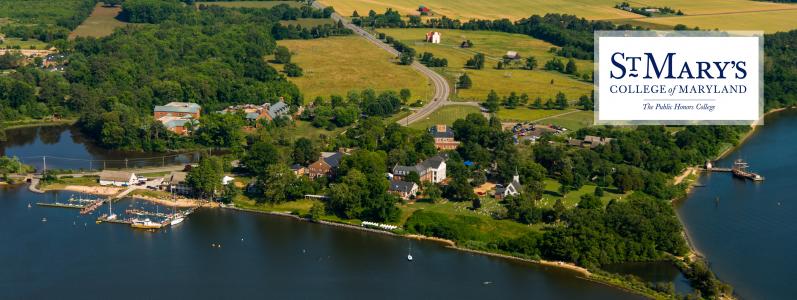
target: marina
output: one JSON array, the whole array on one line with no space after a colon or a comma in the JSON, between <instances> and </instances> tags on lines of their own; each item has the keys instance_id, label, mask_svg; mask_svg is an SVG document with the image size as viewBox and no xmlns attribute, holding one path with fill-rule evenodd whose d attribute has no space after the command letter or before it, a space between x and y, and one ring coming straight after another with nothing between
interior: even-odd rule
<instances>
[{"instance_id":1,"label":"marina","mask_svg":"<svg viewBox=\"0 0 797 300\"><path fill-rule=\"evenodd\" d=\"M714 167L711 162L707 162L705 168L701 170L709 172L725 172L732 173L734 177L751 180L755 182L764 181L764 177L759 174L749 171L748 172L749 164L742 159L738 159L734 161L733 167L729 168L718 167Z\"/></svg>"}]
</instances>

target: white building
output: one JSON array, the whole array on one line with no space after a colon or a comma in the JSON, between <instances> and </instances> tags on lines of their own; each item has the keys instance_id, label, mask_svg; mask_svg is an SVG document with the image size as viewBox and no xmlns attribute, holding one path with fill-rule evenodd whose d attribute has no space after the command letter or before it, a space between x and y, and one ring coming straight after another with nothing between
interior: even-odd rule
<instances>
[{"instance_id":1,"label":"white building","mask_svg":"<svg viewBox=\"0 0 797 300\"><path fill-rule=\"evenodd\" d=\"M440 32L432 31L433 32L428 32L426 35L426 42L429 42L434 44L438 44L441 42L441 38L442 36Z\"/></svg>"},{"instance_id":2,"label":"white building","mask_svg":"<svg viewBox=\"0 0 797 300\"><path fill-rule=\"evenodd\" d=\"M137 183L137 177L134 173L121 171L115 171L103 170L99 176L99 184L104 186L108 185L119 186L128 186L133 185Z\"/></svg>"}]
</instances>

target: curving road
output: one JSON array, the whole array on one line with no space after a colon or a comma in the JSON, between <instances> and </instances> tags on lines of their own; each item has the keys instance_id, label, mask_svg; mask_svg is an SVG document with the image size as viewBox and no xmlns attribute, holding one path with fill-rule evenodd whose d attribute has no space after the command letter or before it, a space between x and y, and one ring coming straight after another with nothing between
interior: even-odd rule
<instances>
[{"instance_id":1,"label":"curving road","mask_svg":"<svg viewBox=\"0 0 797 300\"><path fill-rule=\"evenodd\" d=\"M450 93L450 88L446 79L437 73L416 61L410 66L425 76L433 83L435 92L431 101L421 108L412 112L414 113L396 122L406 126L414 122L422 119L447 103ZM341 16L337 13L333 13L331 17L335 22L340 21L348 28L354 32L380 48L396 56L400 54L399 52L370 33L353 24ZM312 5L319 9L323 9L324 5L315 0Z\"/></svg>"}]
</instances>

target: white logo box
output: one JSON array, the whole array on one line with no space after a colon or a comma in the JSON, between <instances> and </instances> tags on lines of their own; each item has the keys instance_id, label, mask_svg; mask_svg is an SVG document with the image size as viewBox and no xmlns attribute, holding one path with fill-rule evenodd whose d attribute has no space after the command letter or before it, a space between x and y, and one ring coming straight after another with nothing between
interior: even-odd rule
<instances>
[{"instance_id":1,"label":"white logo box","mask_svg":"<svg viewBox=\"0 0 797 300\"><path fill-rule=\"evenodd\" d=\"M595 42L595 109L594 124L600 125L763 125L763 32L737 31L732 32L710 31L596 31L594 36Z\"/></svg>"}]
</instances>

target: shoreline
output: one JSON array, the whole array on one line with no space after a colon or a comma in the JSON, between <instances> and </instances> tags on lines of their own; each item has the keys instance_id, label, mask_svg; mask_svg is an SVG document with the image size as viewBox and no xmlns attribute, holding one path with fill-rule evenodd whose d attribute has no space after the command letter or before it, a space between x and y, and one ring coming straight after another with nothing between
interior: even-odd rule
<instances>
[{"instance_id":1,"label":"shoreline","mask_svg":"<svg viewBox=\"0 0 797 300\"><path fill-rule=\"evenodd\" d=\"M694 261L696 258L708 262L708 257L701 253L698 249L691 237L688 229L680 214L675 209L675 214L683 228L682 233L683 236L686 241L689 252L685 258ZM739 148L744 145L745 142L757 132L762 125L751 125L752 129L740 137L737 144L724 150L713 159L715 161L722 159ZM680 175L675 177L673 183L677 185L679 184L687 177L691 174L695 174L699 177L701 173L698 166L690 166ZM686 189L686 196L679 198L675 198L670 201L674 208L680 202L688 200L690 194L694 188L694 184L689 184ZM792 109L797 109L797 106L791 106L771 110L765 113L762 117L762 119L772 114ZM732 295L730 295L731 299L737 299Z\"/></svg>"},{"instance_id":2,"label":"shoreline","mask_svg":"<svg viewBox=\"0 0 797 300\"><path fill-rule=\"evenodd\" d=\"M498 258L519 262L529 263L544 267L551 267L566 271L574 272L575 277L625 291L629 293L655 299L660 295L650 294L621 285L612 282L608 279L591 272L587 269L568 262L559 261L537 260L506 254L460 247L452 240L441 238L415 234L400 234L392 232L342 223L322 220L316 221L289 213L289 212L268 211L230 206L221 206L222 209L229 209L235 211L249 213L262 214L290 218L299 221L313 223L342 228L386 235L395 237L408 239L423 240L442 244L446 248L458 251Z\"/></svg>"},{"instance_id":3,"label":"shoreline","mask_svg":"<svg viewBox=\"0 0 797 300\"><path fill-rule=\"evenodd\" d=\"M16 123L12 121L3 123L8 127L3 128L4 130L25 128L32 127L60 126L63 125L73 125L77 123L78 119L61 119L57 120L31 120L30 122L26 122Z\"/></svg>"}]
</instances>

